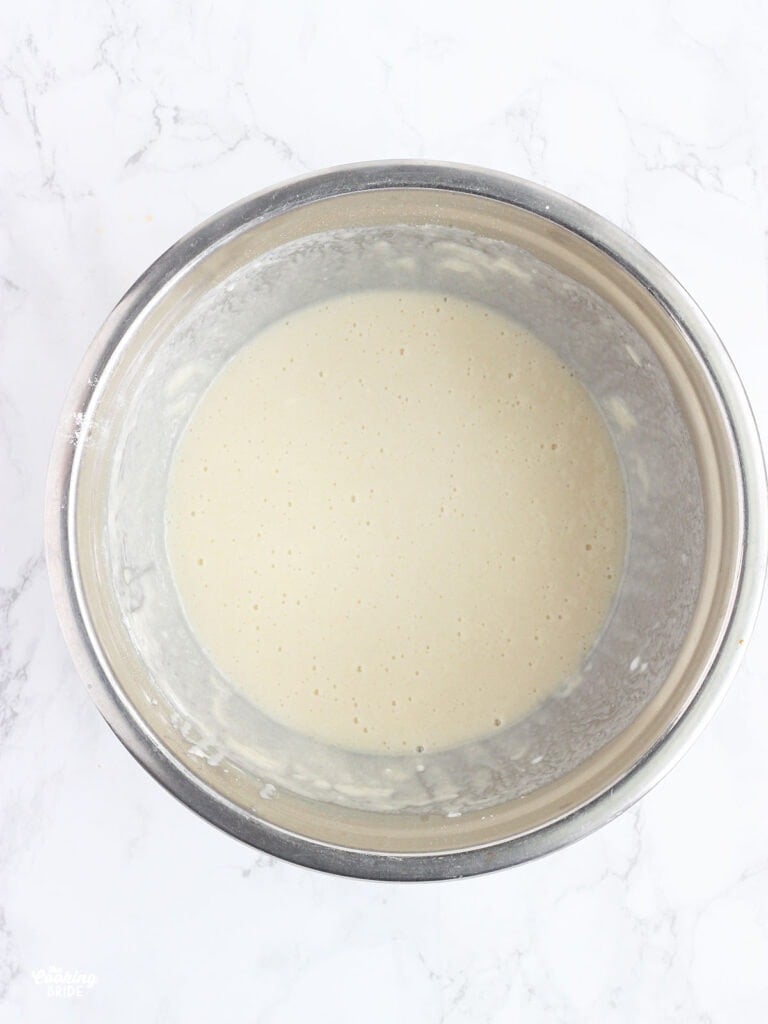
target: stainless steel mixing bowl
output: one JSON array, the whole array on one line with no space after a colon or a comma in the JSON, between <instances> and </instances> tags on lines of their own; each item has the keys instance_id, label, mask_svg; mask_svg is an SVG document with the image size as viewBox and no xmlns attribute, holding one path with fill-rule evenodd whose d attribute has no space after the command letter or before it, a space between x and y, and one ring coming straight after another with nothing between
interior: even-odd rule
<instances>
[{"instance_id":1,"label":"stainless steel mixing bowl","mask_svg":"<svg viewBox=\"0 0 768 1024\"><path fill-rule=\"evenodd\" d=\"M425 879L465 875L517 863L573 841L628 807L680 757L720 701L754 622L766 563L766 502L764 472L756 429L741 384L713 329L678 283L641 246L593 213L532 183L468 167L416 162L357 165L308 176L244 200L205 223L169 250L141 277L113 311L85 357L66 404L50 467L46 544L56 606L75 661L104 718L154 778L204 817L248 843L299 863L344 874L390 879ZM169 460L193 406L215 373L263 325L325 295L371 286L428 287L474 298L507 312L550 344L586 385L606 420L625 476L629 515L628 551L618 595L604 629L579 672L529 717L490 738L449 751L388 757L345 752L290 732L239 696L201 650L181 611L164 548L163 507Z\"/></svg>"}]
</instances>

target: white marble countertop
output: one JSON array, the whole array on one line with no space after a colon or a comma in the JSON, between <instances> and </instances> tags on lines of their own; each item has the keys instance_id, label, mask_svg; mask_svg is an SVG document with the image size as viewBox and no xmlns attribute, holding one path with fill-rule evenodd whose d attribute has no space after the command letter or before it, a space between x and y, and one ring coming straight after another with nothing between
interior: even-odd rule
<instances>
[{"instance_id":1,"label":"white marble countertop","mask_svg":"<svg viewBox=\"0 0 768 1024\"><path fill-rule=\"evenodd\" d=\"M94 331L122 292L160 251L206 216L249 192L309 169L361 159L426 156L485 165L529 177L573 196L627 229L666 263L702 304L737 363L768 437L768 359L765 68L768 57L768 21L762 0L653 0L640 4L593 0L506 4L437 2L251 4L245 0L170 4L108 0L66 4L42 1L4 5L0 20L0 714L0 1022L234 1021L428 1024L470 1022L764 1022L768 1017L768 615L765 611L725 706L681 765L633 810L578 845L523 867L466 881L403 886L328 877L273 860L218 832L172 799L137 766L103 723L74 672L56 624L43 563L41 533L44 477L51 436L68 381ZM96 977L79 997L51 997L35 973L54 966Z\"/></svg>"}]
</instances>

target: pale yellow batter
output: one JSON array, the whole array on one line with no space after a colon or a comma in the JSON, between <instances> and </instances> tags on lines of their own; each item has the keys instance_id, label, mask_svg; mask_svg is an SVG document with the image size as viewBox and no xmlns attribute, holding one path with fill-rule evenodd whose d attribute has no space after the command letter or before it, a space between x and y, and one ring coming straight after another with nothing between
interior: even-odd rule
<instances>
[{"instance_id":1,"label":"pale yellow batter","mask_svg":"<svg viewBox=\"0 0 768 1024\"><path fill-rule=\"evenodd\" d=\"M548 348L504 317L477 304L425 292L374 291L344 296L297 313L265 330L231 360L201 399L178 446L167 497L167 546L188 620L215 664L263 710L286 725L332 744L374 753L447 748L493 732L525 714L575 671L604 620L621 570L625 539L625 503L619 468L607 431L586 391Z\"/></svg>"}]
</instances>

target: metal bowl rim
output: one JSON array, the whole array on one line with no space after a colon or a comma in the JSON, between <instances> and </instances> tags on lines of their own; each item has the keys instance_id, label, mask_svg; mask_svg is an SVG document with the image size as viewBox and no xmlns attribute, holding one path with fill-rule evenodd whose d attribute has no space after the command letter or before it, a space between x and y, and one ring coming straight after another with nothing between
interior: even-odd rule
<instances>
[{"instance_id":1,"label":"metal bowl rim","mask_svg":"<svg viewBox=\"0 0 768 1024\"><path fill-rule=\"evenodd\" d=\"M387 161L347 165L301 176L243 199L205 221L161 255L118 302L91 344L70 387L54 443L48 474L45 515L46 552L55 607L73 660L101 714L130 752L160 784L198 814L242 841L295 863L338 874L371 879L420 881L472 875L526 861L568 845L614 818L651 789L684 754L717 709L736 671L757 616L768 558L768 541L765 469L756 425L744 388L722 343L700 309L671 273L630 236L591 210L540 185L499 172L459 164L419 161ZM294 834L249 815L202 782L157 743L135 708L127 706L98 653L99 645L81 603L73 555L71 494L76 480L76 445L73 441L74 416L86 416L98 380L127 329L194 262L248 226L317 200L378 189L427 189L457 192L508 203L551 221L585 239L630 273L676 321L709 370L733 436L741 484L740 507L744 541L734 603L713 663L683 714L614 785L571 813L525 835L504 839L484 847L434 853L393 854L335 846Z\"/></svg>"}]
</instances>

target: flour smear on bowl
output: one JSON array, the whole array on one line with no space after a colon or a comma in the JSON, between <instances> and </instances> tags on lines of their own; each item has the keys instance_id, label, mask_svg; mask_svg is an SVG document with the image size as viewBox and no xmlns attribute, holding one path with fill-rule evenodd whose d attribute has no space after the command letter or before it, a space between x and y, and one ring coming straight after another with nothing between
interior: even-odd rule
<instances>
[{"instance_id":1,"label":"flour smear on bowl","mask_svg":"<svg viewBox=\"0 0 768 1024\"><path fill-rule=\"evenodd\" d=\"M549 348L504 316L476 303L425 291L381 291L348 294L299 311L262 331L221 370L196 407L177 447L167 493L166 533L169 558L188 621L213 663L264 712L295 730L335 745L374 754L443 749L493 733L528 713L576 671L608 614L625 554L626 512L620 469L607 429L585 389Z\"/></svg>"}]
</instances>

